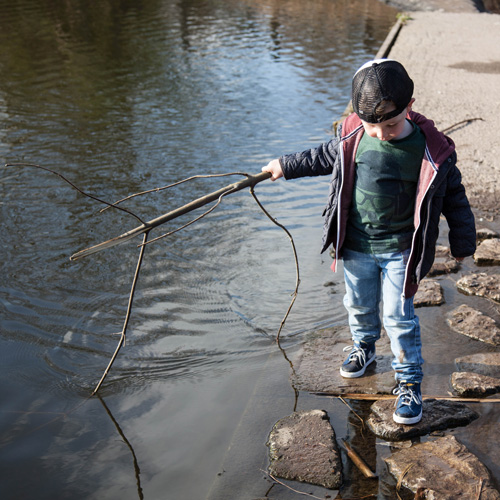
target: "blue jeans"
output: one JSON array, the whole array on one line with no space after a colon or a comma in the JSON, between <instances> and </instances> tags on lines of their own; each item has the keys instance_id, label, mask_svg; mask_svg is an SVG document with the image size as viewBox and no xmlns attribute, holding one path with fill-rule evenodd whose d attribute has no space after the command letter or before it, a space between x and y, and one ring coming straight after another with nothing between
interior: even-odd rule
<instances>
[{"instance_id":1,"label":"blue jeans","mask_svg":"<svg viewBox=\"0 0 500 500\"><path fill-rule=\"evenodd\" d=\"M382 254L366 254L344 248L343 258L346 292L344 299L344 305L348 312L350 329L355 345L362 341L369 344L377 341L380 337L381 328L380 311L380 300L383 299L383 324L389 337L394 358L392 364L397 382L403 381L417 383L421 382L423 375L421 366L424 361L421 354L421 340L419 320L414 311L413 298L403 300L403 291L406 265L409 257L410 249L401 252Z\"/></svg>"}]
</instances>

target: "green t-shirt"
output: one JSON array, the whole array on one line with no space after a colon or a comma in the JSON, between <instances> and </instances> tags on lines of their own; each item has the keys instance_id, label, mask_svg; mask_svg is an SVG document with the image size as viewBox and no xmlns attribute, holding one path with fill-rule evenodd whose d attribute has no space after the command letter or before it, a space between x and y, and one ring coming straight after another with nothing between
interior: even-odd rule
<instances>
[{"instance_id":1,"label":"green t-shirt","mask_svg":"<svg viewBox=\"0 0 500 500\"><path fill-rule=\"evenodd\" d=\"M356 155L356 172L352 203L348 220L345 244L346 248L365 253L386 253L400 251L410 247L414 228L414 216L416 189L425 148L425 137L417 124L412 123L413 131L406 137L400 140L382 141L365 133L360 142Z\"/></svg>"}]
</instances>

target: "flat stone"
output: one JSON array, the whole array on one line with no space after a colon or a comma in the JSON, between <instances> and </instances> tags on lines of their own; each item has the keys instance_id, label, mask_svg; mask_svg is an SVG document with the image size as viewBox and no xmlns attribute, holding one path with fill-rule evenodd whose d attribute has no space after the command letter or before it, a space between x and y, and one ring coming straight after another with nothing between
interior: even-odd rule
<instances>
[{"instance_id":1,"label":"flat stone","mask_svg":"<svg viewBox=\"0 0 500 500\"><path fill-rule=\"evenodd\" d=\"M455 359L455 363L459 371L468 371L491 377L500 378L500 353L479 353L460 357Z\"/></svg>"},{"instance_id":2,"label":"flat stone","mask_svg":"<svg viewBox=\"0 0 500 500\"><path fill-rule=\"evenodd\" d=\"M331 489L337 489L342 484L342 465L334 431L330 424L327 413L322 410L299 411L278 421L271 431L267 445L269 449L270 461L269 472L274 476L321 486Z\"/></svg>"},{"instance_id":3,"label":"flat stone","mask_svg":"<svg viewBox=\"0 0 500 500\"><path fill-rule=\"evenodd\" d=\"M500 238L492 238L490 239L486 239L479 244L474 255L474 260L477 265L500 265Z\"/></svg>"},{"instance_id":4,"label":"flat stone","mask_svg":"<svg viewBox=\"0 0 500 500\"><path fill-rule=\"evenodd\" d=\"M415 493L419 490L422 498L437 500L456 500L460 498L466 499L499 500L500 494L493 485L490 473L483 463L452 435L448 435L417 444L408 449L401 449L384 459L388 466L390 473L405 487ZM482 491L479 496L479 487Z\"/></svg>"},{"instance_id":5,"label":"flat stone","mask_svg":"<svg viewBox=\"0 0 500 500\"><path fill-rule=\"evenodd\" d=\"M458 396L469 397L480 397L500 392L500 379L471 372L454 372L451 376L451 384L454 391Z\"/></svg>"},{"instance_id":6,"label":"flat stone","mask_svg":"<svg viewBox=\"0 0 500 500\"><path fill-rule=\"evenodd\" d=\"M474 339L493 345L500 345L500 328L494 319L467 305L463 304L449 313L447 318L447 322L454 331Z\"/></svg>"},{"instance_id":7,"label":"flat stone","mask_svg":"<svg viewBox=\"0 0 500 500\"><path fill-rule=\"evenodd\" d=\"M296 389L305 391L337 394L353 393L372 394L390 394L395 385L394 373L391 366L393 357L389 340L384 331L376 346L376 360L369 365L363 377L350 379L343 378L339 371L341 366L348 354L342 350L352 344L351 335L347 326L319 330L308 336L299 359L295 364L292 374L292 384Z\"/></svg>"},{"instance_id":8,"label":"flat stone","mask_svg":"<svg viewBox=\"0 0 500 500\"><path fill-rule=\"evenodd\" d=\"M446 246L441 245L437 245L435 252L435 260L432 267L429 272L427 276L429 277L451 273L456 272L460 269L460 265L451 255L450 248Z\"/></svg>"},{"instance_id":9,"label":"flat stone","mask_svg":"<svg viewBox=\"0 0 500 500\"><path fill-rule=\"evenodd\" d=\"M457 288L462 292L468 295L475 295L484 297L495 301L500 302L500 275L498 274L489 275L485 273L472 273L474 274L467 275L461 278L457 282Z\"/></svg>"},{"instance_id":10,"label":"flat stone","mask_svg":"<svg viewBox=\"0 0 500 500\"><path fill-rule=\"evenodd\" d=\"M476 233L477 235L477 239L481 241L486 239L495 238L500 238L500 234L495 231L488 228L479 228Z\"/></svg>"},{"instance_id":11,"label":"flat stone","mask_svg":"<svg viewBox=\"0 0 500 500\"><path fill-rule=\"evenodd\" d=\"M434 280L425 279L420 282L418 290L414 298L414 307L435 306L443 304L445 302L442 287L438 282Z\"/></svg>"},{"instance_id":12,"label":"flat stone","mask_svg":"<svg viewBox=\"0 0 500 500\"><path fill-rule=\"evenodd\" d=\"M401 425L393 421L394 403L394 399L377 401L371 407L371 413L366 422L368 426L376 436L389 441L398 441L428 434L434 431L439 430L466 425L478 418L478 414L462 403L453 401L428 399L423 401L423 414L422 419L419 423L412 425Z\"/></svg>"}]
</instances>

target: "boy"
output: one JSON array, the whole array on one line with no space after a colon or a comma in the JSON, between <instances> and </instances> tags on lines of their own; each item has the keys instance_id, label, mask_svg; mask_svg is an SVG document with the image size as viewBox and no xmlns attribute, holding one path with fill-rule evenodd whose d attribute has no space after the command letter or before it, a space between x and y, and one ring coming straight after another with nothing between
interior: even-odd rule
<instances>
[{"instance_id":1,"label":"boy","mask_svg":"<svg viewBox=\"0 0 500 500\"><path fill-rule=\"evenodd\" d=\"M475 223L456 164L454 141L437 131L433 122L413 111L413 82L400 62L389 59L378 59L365 64L355 74L352 81L352 103L354 112L343 121L338 137L314 149L280 157L261 169L272 173L272 180L331 174L330 188L325 215L322 253L333 243L336 255L331 268L335 271L337 258L343 258L346 292L344 299L354 346L345 348L350 351L340 370L342 376L348 378L360 377L375 358L375 343L380 337L381 324L378 305L383 298L383 323L389 337L394 358L392 364L398 386L393 392L398 396L393 417L395 422L408 425L420 422L422 415L421 381L423 376L419 319L414 313L413 298L419 283L431 268L434 258L440 214L444 214L448 222L450 247L453 257L459 261L474 253L476 245Z\"/></svg>"}]
</instances>

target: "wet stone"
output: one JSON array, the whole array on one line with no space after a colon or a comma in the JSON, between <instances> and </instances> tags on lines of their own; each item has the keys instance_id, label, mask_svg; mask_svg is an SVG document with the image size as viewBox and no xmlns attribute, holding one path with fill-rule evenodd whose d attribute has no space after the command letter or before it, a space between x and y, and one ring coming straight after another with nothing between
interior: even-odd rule
<instances>
[{"instance_id":1,"label":"wet stone","mask_svg":"<svg viewBox=\"0 0 500 500\"><path fill-rule=\"evenodd\" d=\"M331 489L337 489L342 484L342 470L341 459L336 440L334 431L329 422L327 413L322 410L311 410L309 411L297 412L278 421L271 431L268 442L270 461L269 471L271 475L285 479L294 480L322 486Z\"/></svg>"},{"instance_id":2,"label":"wet stone","mask_svg":"<svg viewBox=\"0 0 500 500\"><path fill-rule=\"evenodd\" d=\"M496 378L500 378L500 353L479 353L460 357L455 359L455 363L459 371L468 371L487 376Z\"/></svg>"},{"instance_id":3,"label":"wet stone","mask_svg":"<svg viewBox=\"0 0 500 500\"><path fill-rule=\"evenodd\" d=\"M454 391L458 396L469 397L480 397L500 392L500 379L471 372L454 372L451 376L451 384Z\"/></svg>"},{"instance_id":4,"label":"wet stone","mask_svg":"<svg viewBox=\"0 0 500 500\"><path fill-rule=\"evenodd\" d=\"M343 349L352 345L351 335L347 326L333 328L329 328L316 331L307 338L300 357L294 368L292 375L292 383L295 389L318 393L327 393L339 395L349 393L376 394L390 394L395 385L394 373L391 366L393 357L390 347L390 343L385 331L376 344L376 360L368 366L363 377L348 379L341 377L339 370L350 351L344 352Z\"/></svg>"},{"instance_id":5,"label":"wet stone","mask_svg":"<svg viewBox=\"0 0 500 500\"><path fill-rule=\"evenodd\" d=\"M428 434L434 431L467 425L472 421L478 418L478 414L471 409L465 404L453 401L428 399L423 401L423 414L422 419L419 423L412 425L401 425L393 421L393 416L395 400L391 399L378 401L371 406L371 413L367 420L367 425L377 437L390 441L398 441Z\"/></svg>"},{"instance_id":6,"label":"wet stone","mask_svg":"<svg viewBox=\"0 0 500 500\"><path fill-rule=\"evenodd\" d=\"M476 233L477 237L478 240L481 241L486 239L495 238L500 238L500 234L495 231L488 228L479 228Z\"/></svg>"},{"instance_id":7,"label":"wet stone","mask_svg":"<svg viewBox=\"0 0 500 500\"><path fill-rule=\"evenodd\" d=\"M443 291L441 286L436 280L423 279L420 284L417 292L414 298L414 307L436 306L445 303L444 298Z\"/></svg>"},{"instance_id":8,"label":"wet stone","mask_svg":"<svg viewBox=\"0 0 500 500\"><path fill-rule=\"evenodd\" d=\"M401 485L415 493L419 490L422 498L437 500L455 500L459 498L467 499L500 500L500 495L493 485L489 471L481 461L453 436L449 435L417 444L408 449L403 449L396 452L384 459L388 466L390 472L397 480L401 479ZM481 492L479 497L479 487L481 487Z\"/></svg>"},{"instance_id":9,"label":"wet stone","mask_svg":"<svg viewBox=\"0 0 500 500\"><path fill-rule=\"evenodd\" d=\"M474 260L477 265L500 265L500 238L493 238L491 239L487 239L481 242L478 246L474 255Z\"/></svg>"},{"instance_id":10,"label":"wet stone","mask_svg":"<svg viewBox=\"0 0 500 500\"><path fill-rule=\"evenodd\" d=\"M489 275L485 273L472 273L474 274L467 275L461 278L457 282L457 288L462 292L468 295L475 295L491 299L500 303L500 275L498 274Z\"/></svg>"},{"instance_id":11,"label":"wet stone","mask_svg":"<svg viewBox=\"0 0 500 500\"><path fill-rule=\"evenodd\" d=\"M437 246L435 254L435 260L431 269L428 274L429 277L451 273L458 272L460 265L451 255L449 247L443 246Z\"/></svg>"},{"instance_id":12,"label":"wet stone","mask_svg":"<svg viewBox=\"0 0 500 500\"><path fill-rule=\"evenodd\" d=\"M450 326L454 331L474 339L493 345L500 345L500 328L494 319L467 305L463 304L448 314L447 321Z\"/></svg>"}]
</instances>

